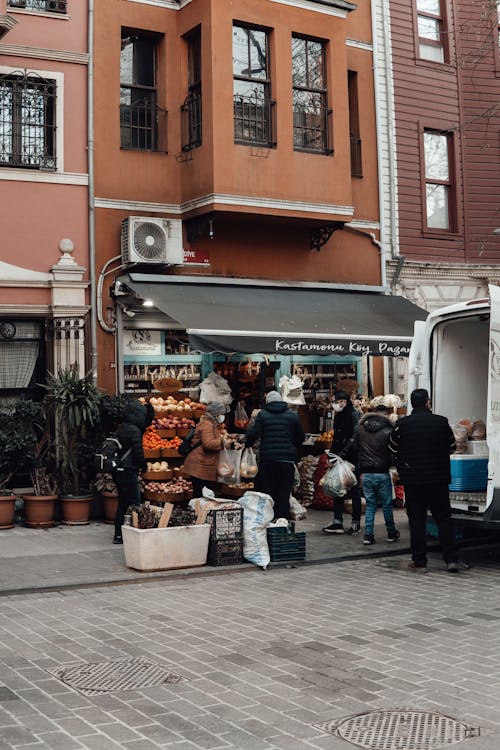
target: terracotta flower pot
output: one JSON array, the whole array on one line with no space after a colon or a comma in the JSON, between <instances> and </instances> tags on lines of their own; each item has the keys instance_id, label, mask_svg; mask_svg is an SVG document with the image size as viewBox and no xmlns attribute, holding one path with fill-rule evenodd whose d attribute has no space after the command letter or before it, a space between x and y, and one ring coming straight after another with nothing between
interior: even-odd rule
<instances>
[{"instance_id":1,"label":"terracotta flower pot","mask_svg":"<svg viewBox=\"0 0 500 750\"><path fill-rule=\"evenodd\" d=\"M14 527L15 507L16 496L11 494L7 495L0 495L0 529L9 529Z\"/></svg>"},{"instance_id":2,"label":"terracotta flower pot","mask_svg":"<svg viewBox=\"0 0 500 750\"><path fill-rule=\"evenodd\" d=\"M94 497L90 494L84 495L66 495L60 497L62 517L62 523L69 525L85 525L90 523L91 504Z\"/></svg>"},{"instance_id":3,"label":"terracotta flower pot","mask_svg":"<svg viewBox=\"0 0 500 750\"><path fill-rule=\"evenodd\" d=\"M104 505L104 522L108 524L114 524L117 510L118 506L118 498L115 494L108 492L102 492L101 495L103 499Z\"/></svg>"},{"instance_id":4,"label":"terracotta flower pot","mask_svg":"<svg viewBox=\"0 0 500 750\"><path fill-rule=\"evenodd\" d=\"M54 526L54 519L55 503L57 499L57 495L23 495L25 521L25 525L31 528L48 528Z\"/></svg>"}]
</instances>

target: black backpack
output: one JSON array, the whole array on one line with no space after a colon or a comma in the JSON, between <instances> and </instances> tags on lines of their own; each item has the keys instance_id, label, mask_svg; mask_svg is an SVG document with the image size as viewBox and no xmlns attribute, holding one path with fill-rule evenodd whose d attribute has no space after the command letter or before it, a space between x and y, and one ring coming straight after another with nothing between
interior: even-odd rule
<instances>
[{"instance_id":1,"label":"black backpack","mask_svg":"<svg viewBox=\"0 0 500 750\"><path fill-rule=\"evenodd\" d=\"M96 471L102 473L111 473L120 468L123 461L131 452L131 448L124 452L122 444L115 433L114 433L105 438L95 455L94 462Z\"/></svg>"},{"instance_id":2,"label":"black backpack","mask_svg":"<svg viewBox=\"0 0 500 750\"><path fill-rule=\"evenodd\" d=\"M192 442L195 432L195 428L191 428L186 436L178 447L178 452L182 457L186 457L199 443L197 445L193 445Z\"/></svg>"}]
</instances>

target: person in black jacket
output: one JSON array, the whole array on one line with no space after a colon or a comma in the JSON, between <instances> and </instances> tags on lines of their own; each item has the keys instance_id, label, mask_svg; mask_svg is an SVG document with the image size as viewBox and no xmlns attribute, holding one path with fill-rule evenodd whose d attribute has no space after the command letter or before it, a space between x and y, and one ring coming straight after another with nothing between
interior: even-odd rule
<instances>
[{"instance_id":1,"label":"person in black jacket","mask_svg":"<svg viewBox=\"0 0 500 750\"><path fill-rule=\"evenodd\" d=\"M451 510L449 498L450 466L450 454L456 450L455 438L446 417L432 414L428 392L424 389L417 389L411 393L412 414L400 419L392 433L389 442L389 447L394 456L397 469L405 490L405 502L409 519L412 562L409 567L415 571L427 572L426 523L428 507L437 524L443 558L450 573L458 573L457 558L457 545L451 517Z\"/></svg>"},{"instance_id":2,"label":"person in black jacket","mask_svg":"<svg viewBox=\"0 0 500 750\"><path fill-rule=\"evenodd\" d=\"M375 543L374 530L374 522L378 503L382 507L387 533L387 542L394 542L399 539L400 533L395 526L392 507L393 501L393 491L389 468L393 462L388 443L393 427L388 415L389 409L381 403L374 410L361 417L354 439L354 447L357 452L358 458L357 463L363 486L363 492L366 502L365 529L363 541L364 545L371 545Z\"/></svg>"},{"instance_id":3,"label":"person in black jacket","mask_svg":"<svg viewBox=\"0 0 500 750\"><path fill-rule=\"evenodd\" d=\"M333 410L335 414L333 426L334 434L331 448L331 452L350 462L356 466L357 456L354 447L354 438L360 415L353 405L349 393L339 389L335 394L335 399L333 405ZM346 496L334 498L334 518L331 524L323 528L323 532L331 534L344 534L343 517L345 498L350 496L352 504L352 521L347 533L353 535L359 534L361 527L361 497L358 483L349 490ZM358 480L360 475L356 472Z\"/></svg>"},{"instance_id":4,"label":"person in black jacket","mask_svg":"<svg viewBox=\"0 0 500 750\"><path fill-rule=\"evenodd\" d=\"M117 486L118 494L118 505L115 520L115 529L113 543L118 544L123 544L121 528L127 508L131 505L139 505L141 501L138 478L138 470L146 470L147 466L144 455L142 440L143 434L148 426L152 423L154 416L154 408L149 404L143 404L137 400L133 400L126 405L123 419L116 431L116 435L122 446L124 457L119 468L113 474L113 478Z\"/></svg>"},{"instance_id":5,"label":"person in black jacket","mask_svg":"<svg viewBox=\"0 0 500 750\"><path fill-rule=\"evenodd\" d=\"M257 415L254 422L246 430L245 445L250 448L260 438L259 471L256 481L256 489L270 495L274 502L274 518L290 518L290 505L289 500L293 484L295 463L298 449L305 439L305 434L297 414L288 407L278 392L273 390L266 395L265 405Z\"/></svg>"}]
</instances>

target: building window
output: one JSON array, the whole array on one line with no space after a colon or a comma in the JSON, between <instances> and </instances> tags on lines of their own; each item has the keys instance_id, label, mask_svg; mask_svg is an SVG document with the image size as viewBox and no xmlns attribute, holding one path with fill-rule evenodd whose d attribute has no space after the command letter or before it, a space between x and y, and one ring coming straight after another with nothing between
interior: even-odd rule
<instances>
[{"instance_id":1,"label":"building window","mask_svg":"<svg viewBox=\"0 0 500 750\"><path fill-rule=\"evenodd\" d=\"M188 52L188 94L181 108L182 130L182 151L188 151L200 146L202 142L202 106L201 83L201 29L199 28L186 37Z\"/></svg>"},{"instance_id":2,"label":"building window","mask_svg":"<svg viewBox=\"0 0 500 750\"><path fill-rule=\"evenodd\" d=\"M297 36L292 36L292 43L293 120L294 149L325 153L330 152L329 119L331 112L327 104L326 70L325 63L325 43Z\"/></svg>"},{"instance_id":3,"label":"building window","mask_svg":"<svg viewBox=\"0 0 500 750\"><path fill-rule=\"evenodd\" d=\"M425 189L426 193L426 228L453 231L453 195L452 142L452 135L445 132L426 130L424 136Z\"/></svg>"},{"instance_id":4,"label":"building window","mask_svg":"<svg viewBox=\"0 0 500 750\"><path fill-rule=\"evenodd\" d=\"M360 178L363 177L362 164L362 152L360 132L359 107L358 86L358 73L353 71L348 71L348 94L349 116L350 144L351 176Z\"/></svg>"},{"instance_id":5,"label":"building window","mask_svg":"<svg viewBox=\"0 0 500 750\"><path fill-rule=\"evenodd\" d=\"M442 5L441 0L417 0L417 14L418 34L419 56L420 58L437 62L445 62L445 50L443 28L443 22Z\"/></svg>"},{"instance_id":6,"label":"building window","mask_svg":"<svg viewBox=\"0 0 500 750\"><path fill-rule=\"evenodd\" d=\"M271 147L275 145L273 130L273 110L275 103L271 98L271 84L269 68L269 33L262 29L233 25L233 95L234 117L234 138L236 143Z\"/></svg>"},{"instance_id":7,"label":"building window","mask_svg":"<svg viewBox=\"0 0 500 750\"><path fill-rule=\"evenodd\" d=\"M166 151L166 111L157 106L156 64L158 37L122 29L120 65L120 123L121 147L125 149L134 149L154 151Z\"/></svg>"},{"instance_id":8,"label":"building window","mask_svg":"<svg viewBox=\"0 0 500 750\"><path fill-rule=\"evenodd\" d=\"M21 167L55 171L56 165L56 82L32 75L9 74L0 77L0 166Z\"/></svg>"},{"instance_id":9,"label":"building window","mask_svg":"<svg viewBox=\"0 0 500 750\"><path fill-rule=\"evenodd\" d=\"M67 0L7 0L7 7L55 13L67 13Z\"/></svg>"}]
</instances>

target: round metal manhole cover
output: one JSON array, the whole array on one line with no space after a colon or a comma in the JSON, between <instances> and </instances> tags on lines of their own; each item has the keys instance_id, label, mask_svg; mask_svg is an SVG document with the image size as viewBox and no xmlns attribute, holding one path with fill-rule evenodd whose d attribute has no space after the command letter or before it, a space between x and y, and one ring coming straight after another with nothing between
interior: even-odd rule
<instances>
[{"instance_id":1,"label":"round metal manhole cover","mask_svg":"<svg viewBox=\"0 0 500 750\"><path fill-rule=\"evenodd\" d=\"M86 662L63 666L49 670L51 674L67 685L85 695L94 695L116 691L130 690L170 683L177 683L183 678L144 658L138 657L93 663Z\"/></svg>"},{"instance_id":2,"label":"round metal manhole cover","mask_svg":"<svg viewBox=\"0 0 500 750\"><path fill-rule=\"evenodd\" d=\"M468 738L479 735L479 729L447 716L437 713L419 710L385 710L365 713L315 725L324 731L333 733L351 743L366 750L437 750L460 742Z\"/></svg>"}]
</instances>

